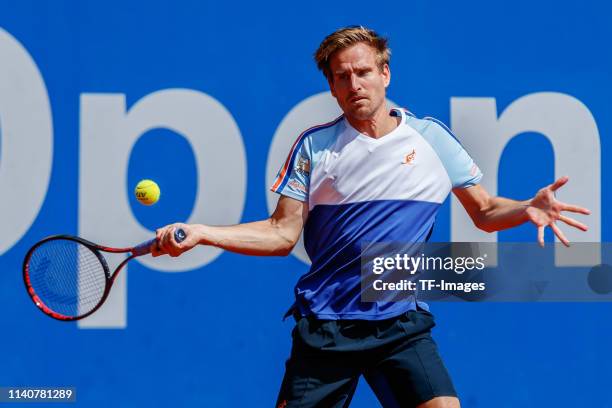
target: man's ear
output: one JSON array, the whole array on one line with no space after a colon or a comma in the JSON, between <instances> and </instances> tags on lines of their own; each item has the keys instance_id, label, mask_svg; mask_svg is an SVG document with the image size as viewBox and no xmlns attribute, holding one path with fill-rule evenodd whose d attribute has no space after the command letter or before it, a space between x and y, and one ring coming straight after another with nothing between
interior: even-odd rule
<instances>
[{"instance_id":1,"label":"man's ear","mask_svg":"<svg viewBox=\"0 0 612 408\"><path fill-rule=\"evenodd\" d=\"M391 80L391 76L390 69L388 64L384 64L383 68L382 69L382 73L384 77L384 81L385 87L386 89L389 85Z\"/></svg>"}]
</instances>

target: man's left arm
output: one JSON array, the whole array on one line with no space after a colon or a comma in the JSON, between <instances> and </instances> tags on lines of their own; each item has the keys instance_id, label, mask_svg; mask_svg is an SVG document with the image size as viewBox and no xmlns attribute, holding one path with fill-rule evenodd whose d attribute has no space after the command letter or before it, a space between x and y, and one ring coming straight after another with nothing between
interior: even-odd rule
<instances>
[{"instance_id":1,"label":"man's left arm","mask_svg":"<svg viewBox=\"0 0 612 408\"><path fill-rule=\"evenodd\" d=\"M580 222L563 214L565 212L570 212L588 215L590 211L585 208L561 202L555 198L555 192L569 181L569 177L561 177L553 183L539 190L533 198L523 201L517 201L501 197L493 197L479 184L464 188L455 188L453 191L477 227L488 232L500 231L517 226L529 221L536 225L538 229L538 243L544 247L544 230L547 226L551 228L560 241L569 247L569 242L563 233L556 224L557 220L586 232L588 227Z\"/></svg>"}]
</instances>

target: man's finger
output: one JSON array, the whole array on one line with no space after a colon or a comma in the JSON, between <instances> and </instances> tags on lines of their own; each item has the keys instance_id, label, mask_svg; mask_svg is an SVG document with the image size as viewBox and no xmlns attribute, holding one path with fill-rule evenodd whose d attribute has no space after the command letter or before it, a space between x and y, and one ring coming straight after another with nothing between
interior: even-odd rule
<instances>
[{"instance_id":1,"label":"man's finger","mask_svg":"<svg viewBox=\"0 0 612 408\"><path fill-rule=\"evenodd\" d=\"M588 230L588 226L578 221L566 216L560 215L559 220L569 225L579 229L583 231L587 231Z\"/></svg>"},{"instance_id":2,"label":"man's finger","mask_svg":"<svg viewBox=\"0 0 612 408\"><path fill-rule=\"evenodd\" d=\"M156 230L156 238L159 242L162 237L165 230L165 227L164 227Z\"/></svg>"},{"instance_id":3,"label":"man's finger","mask_svg":"<svg viewBox=\"0 0 612 408\"><path fill-rule=\"evenodd\" d=\"M538 229L537 238L538 242L541 247L544 247L544 226L539 226Z\"/></svg>"},{"instance_id":4,"label":"man's finger","mask_svg":"<svg viewBox=\"0 0 612 408\"><path fill-rule=\"evenodd\" d=\"M558 227L556 224L552 223L550 226L554 233L565 246L569 247L570 245L569 241L563 233Z\"/></svg>"},{"instance_id":5,"label":"man's finger","mask_svg":"<svg viewBox=\"0 0 612 408\"><path fill-rule=\"evenodd\" d=\"M166 231L165 240L165 244L168 249L168 250L172 250L174 246L173 241L173 236L172 238L174 228L170 228Z\"/></svg>"},{"instance_id":6,"label":"man's finger","mask_svg":"<svg viewBox=\"0 0 612 408\"><path fill-rule=\"evenodd\" d=\"M567 204L560 202L561 210L564 211L568 211L581 214L590 215L591 213L589 209L582 207L574 205Z\"/></svg>"},{"instance_id":7,"label":"man's finger","mask_svg":"<svg viewBox=\"0 0 612 408\"><path fill-rule=\"evenodd\" d=\"M177 229L177 227L172 227L169 235L170 241L173 246L173 247L177 247L178 245L175 238L175 233Z\"/></svg>"},{"instance_id":8,"label":"man's finger","mask_svg":"<svg viewBox=\"0 0 612 408\"><path fill-rule=\"evenodd\" d=\"M569 177L565 176L558 178L553 184L552 184L548 187L554 192L564 185L569 181Z\"/></svg>"},{"instance_id":9,"label":"man's finger","mask_svg":"<svg viewBox=\"0 0 612 408\"><path fill-rule=\"evenodd\" d=\"M151 253L153 257L157 257L157 256L161 255L161 251L159 246L159 242L156 238L156 241L152 244L151 249Z\"/></svg>"},{"instance_id":10,"label":"man's finger","mask_svg":"<svg viewBox=\"0 0 612 408\"><path fill-rule=\"evenodd\" d=\"M168 229L166 229L159 242L160 242L160 246L163 251L167 253L169 252L168 237Z\"/></svg>"},{"instance_id":11,"label":"man's finger","mask_svg":"<svg viewBox=\"0 0 612 408\"><path fill-rule=\"evenodd\" d=\"M172 249L169 253L171 257L177 257L181 255L181 253L180 251L175 249L176 248L172 248Z\"/></svg>"}]
</instances>

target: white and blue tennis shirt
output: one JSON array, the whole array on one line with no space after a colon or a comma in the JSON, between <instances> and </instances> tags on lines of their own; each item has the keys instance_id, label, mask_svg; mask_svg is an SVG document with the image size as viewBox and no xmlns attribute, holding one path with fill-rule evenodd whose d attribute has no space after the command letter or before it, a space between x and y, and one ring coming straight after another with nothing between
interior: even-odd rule
<instances>
[{"instance_id":1,"label":"white and blue tennis shirt","mask_svg":"<svg viewBox=\"0 0 612 408\"><path fill-rule=\"evenodd\" d=\"M295 287L296 307L303 316L313 315L321 319L358 319L375 320L389 318L416 308L416 302L360 302L361 244L375 242L424 242L429 238L439 208L453 188L465 188L479 183L483 174L447 127L432 118L418 119L403 109L392 109L390 115L401 118L399 126L378 140L360 133L342 116L329 123L312 127L301 134L294 144L271 190L309 204L309 214L304 230L305 248L312 262L309 272L301 277Z\"/></svg>"}]
</instances>

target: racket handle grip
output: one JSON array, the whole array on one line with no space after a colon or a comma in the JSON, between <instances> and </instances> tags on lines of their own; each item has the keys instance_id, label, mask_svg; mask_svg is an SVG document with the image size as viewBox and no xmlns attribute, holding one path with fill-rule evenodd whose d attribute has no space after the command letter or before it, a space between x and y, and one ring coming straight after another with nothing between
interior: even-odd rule
<instances>
[{"instance_id":1,"label":"racket handle grip","mask_svg":"<svg viewBox=\"0 0 612 408\"><path fill-rule=\"evenodd\" d=\"M153 245L156 245L156 239L153 239L146 241L133 248L131 252L133 256L141 256L149 253L153 250L151 249Z\"/></svg>"},{"instance_id":2,"label":"racket handle grip","mask_svg":"<svg viewBox=\"0 0 612 408\"><path fill-rule=\"evenodd\" d=\"M134 256L139 256L147 254L152 251L152 246L156 244L157 239L152 239L142 243L135 247L131 251ZM177 228L174 233L175 242L180 243L186 239L186 232L181 228Z\"/></svg>"}]
</instances>

